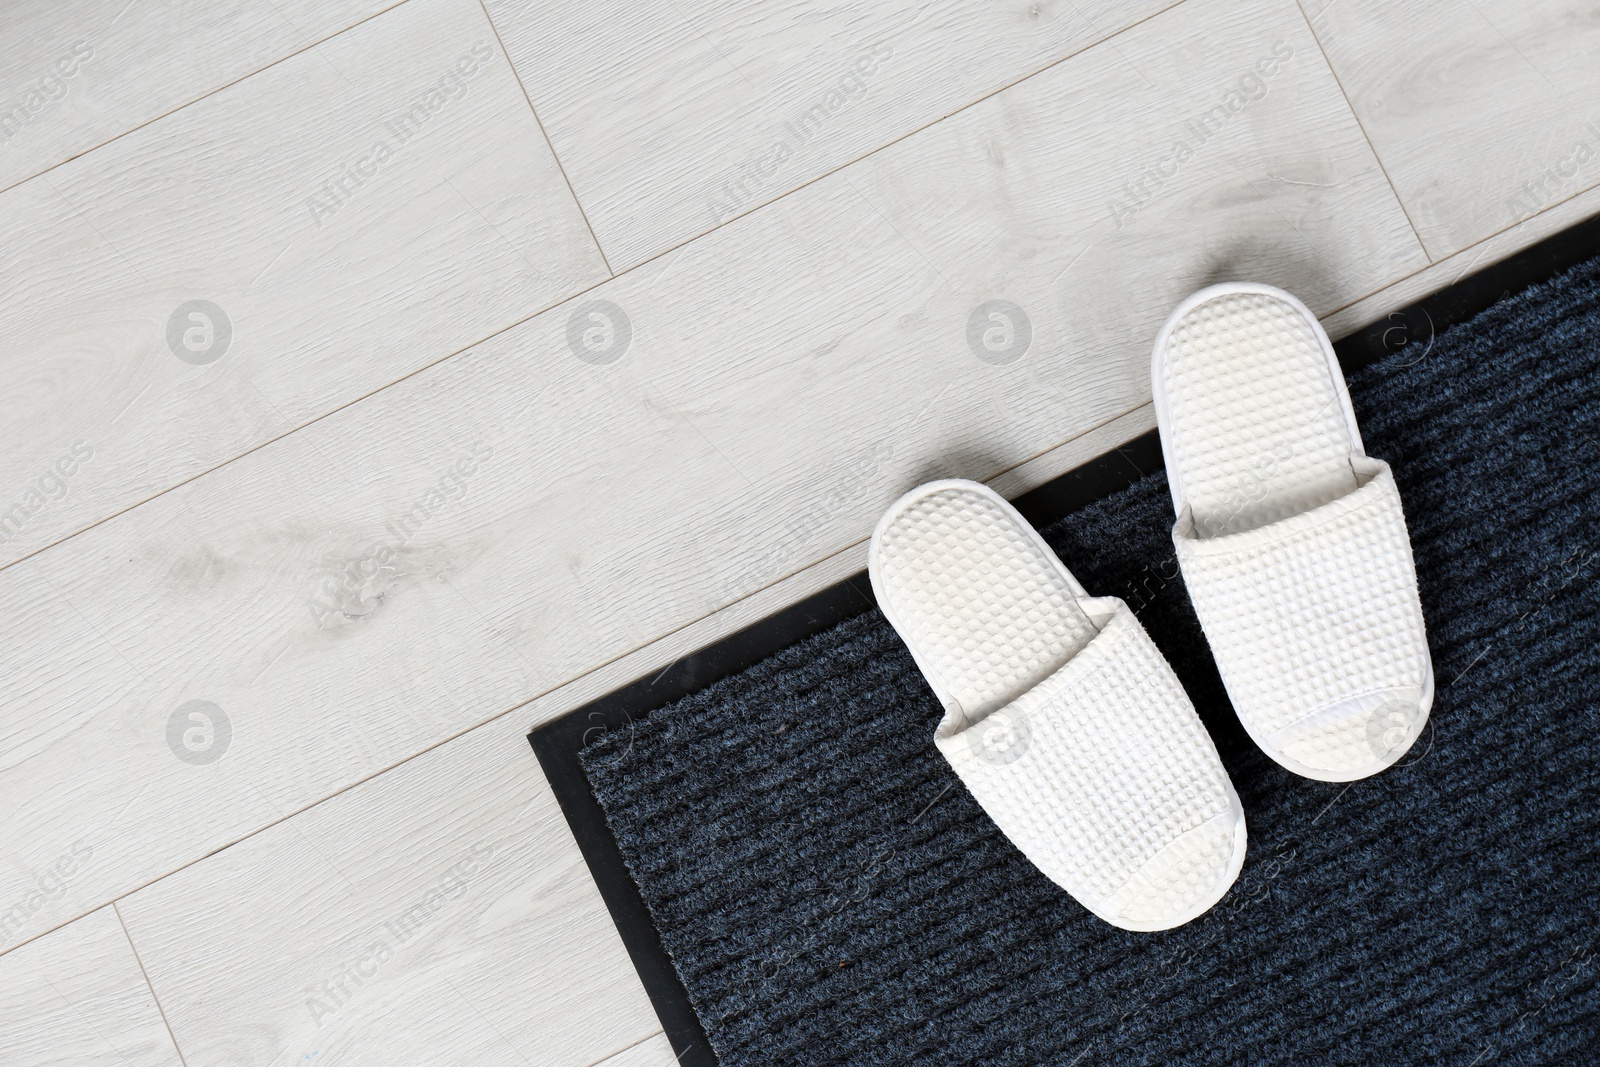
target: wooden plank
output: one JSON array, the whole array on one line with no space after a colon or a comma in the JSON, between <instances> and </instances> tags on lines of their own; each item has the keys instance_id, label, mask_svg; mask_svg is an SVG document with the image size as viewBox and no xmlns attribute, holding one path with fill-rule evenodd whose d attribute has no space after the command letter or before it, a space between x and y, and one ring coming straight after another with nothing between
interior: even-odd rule
<instances>
[{"instance_id":1,"label":"wooden plank","mask_svg":"<svg viewBox=\"0 0 1600 1067\"><path fill-rule=\"evenodd\" d=\"M1338 339L1458 282L1475 272L1509 257L1561 231L1600 214L1600 186L1596 186L1433 264L1337 310L1323 319L1324 326L1334 338ZM1408 334L1406 340L1422 339Z\"/></svg>"},{"instance_id":2,"label":"wooden plank","mask_svg":"<svg viewBox=\"0 0 1600 1067\"><path fill-rule=\"evenodd\" d=\"M393 4L396 0L274 0L179 0L158 4L108 0L12 0L0 18L0 191L51 168L356 24Z\"/></svg>"},{"instance_id":3,"label":"wooden plank","mask_svg":"<svg viewBox=\"0 0 1600 1067\"><path fill-rule=\"evenodd\" d=\"M586 926L602 910L583 868L555 892L529 885L572 863L573 846L543 784L517 772L529 718L546 719L722 637L864 565L864 543L758 594L509 715L134 894L122 904L169 1007L190 991L205 1004L198 1032L178 1024L185 1049L238 1058L243 1053L221 1011L247 1016L281 1038L250 1044L248 1062L289 1061L300 1044L315 1061L340 1051L339 1063L382 1063L398 1040L405 1049L457 1048L476 1039L457 1030L473 1020L431 1018L440 1029L411 1028L412 1006L440 997L459 1000L449 982L469 955L475 969L515 961L515 975L492 984L515 993L491 1023L504 1045L478 1031L477 1063L582 1062L583 1050L623 1040L639 1019L634 972L600 973L618 966L614 933L594 940L549 938L552 928ZM449 894L424 924L398 923L380 907L372 921L373 892L345 892L328 927L319 924L325 905L303 894L319 874L365 888L375 876L390 912L405 912L407 900L427 900L430 870L448 871L467 840L459 894ZM1149 428L1149 404L1007 474L1008 488L1021 492ZM528 975L579 975L573 997L605 996L595 1015L575 1019L540 996ZM602 1061L597 1067L669 1067L677 1060L660 1032ZM214 938L229 946L216 965L227 970L221 1003L215 997L217 979L185 965ZM479 877L508 846L520 851L498 885ZM525 917L508 936L505 921L492 929L472 916L486 909ZM179 916L200 918L175 945L166 941ZM265 928L242 943L220 932L256 926L265 910ZM299 994L314 1031L281 1006ZM306 984L297 977L319 965L332 976ZM168 959L180 986L172 990L156 961ZM548 1024L543 1038L524 1044L536 1019ZM537 915L526 914L530 895L547 902ZM427 943L418 936L438 922L442 925ZM549 1042L563 1043L564 1056L551 1056ZM481 1009L495 998L490 994L472 1001ZM438 812L449 812L450 823L436 825ZM301 912L320 916L308 929ZM342 1013L346 1029L329 1028Z\"/></svg>"},{"instance_id":4,"label":"wooden plank","mask_svg":"<svg viewBox=\"0 0 1600 1067\"><path fill-rule=\"evenodd\" d=\"M678 1062L672 1050L670 1043L664 1034L658 1033L652 1037L606 1060L596 1067L676 1067Z\"/></svg>"},{"instance_id":5,"label":"wooden plank","mask_svg":"<svg viewBox=\"0 0 1600 1067\"><path fill-rule=\"evenodd\" d=\"M43 1067L83 1067L88 1064L127 1067L181 1067L180 1058L114 908L105 907L0 958L0 1044L6 1063ZM41 872L41 886L52 885L52 872Z\"/></svg>"},{"instance_id":6,"label":"wooden plank","mask_svg":"<svg viewBox=\"0 0 1600 1067\"><path fill-rule=\"evenodd\" d=\"M844 5L798 0L728 3L724 0L606 0L600 3L556 4L527 0L488 0L487 7L615 270L631 266L776 198L1168 7L1174 0L1081 0L1070 4L999 5L913 0Z\"/></svg>"},{"instance_id":7,"label":"wooden plank","mask_svg":"<svg viewBox=\"0 0 1600 1067\"><path fill-rule=\"evenodd\" d=\"M135 893L118 905L188 1063L391 1065L398 1063L522 1065L533 1063L591 1064L642 1042L661 1028L523 735L502 718ZM645 1064L648 1050L618 1062Z\"/></svg>"},{"instance_id":8,"label":"wooden plank","mask_svg":"<svg viewBox=\"0 0 1600 1067\"><path fill-rule=\"evenodd\" d=\"M1307 0L1305 7L1317 35L1431 257L1439 260L1600 183L1600 13L1593 5L1565 0L1479 0L1444 5L1433 0Z\"/></svg>"},{"instance_id":9,"label":"wooden plank","mask_svg":"<svg viewBox=\"0 0 1600 1067\"><path fill-rule=\"evenodd\" d=\"M1285 284L1321 311L1344 305L1425 261L1292 0L1194 0L922 133L159 498L0 573L6 639L28 671L0 680L0 700L13 709L0 785L13 800L0 831L32 863L84 836L100 858L24 937L114 898L864 540L884 506L907 487L932 476L995 477L1148 403L1147 348L1162 317L1191 288L1221 277L1259 277ZM1033 343L1012 363L968 339L973 312L997 298L1029 308ZM1217 107L1227 115L1163 183L1135 202L1129 185ZM582 342L605 340L607 312L621 356L608 363ZM205 721L231 726L225 751ZM1288 49L1269 77L1260 64Z\"/></svg>"},{"instance_id":10,"label":"wooden plank","mask_svg":"<svg viewBox=\"0 0 1600 1067\"><path fill-rule=\"evenodd\" d=\"M25 556L454 352L606 276L601 257L476 0L415 0L2 194L7 239L0 257L0 391L8 398L7 443L0 459L0 566Z\"/></svg>"}]
</instances>

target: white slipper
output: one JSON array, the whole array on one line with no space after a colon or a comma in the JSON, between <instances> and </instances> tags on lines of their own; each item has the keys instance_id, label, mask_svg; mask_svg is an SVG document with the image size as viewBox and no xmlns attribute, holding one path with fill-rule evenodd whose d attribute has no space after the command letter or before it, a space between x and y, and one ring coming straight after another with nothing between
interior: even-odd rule
<instances>
[{"instance_id":1,"label":"white slipper","mask_svg":"<svg viewBox=\"0 0 1600 1067\"><path fill-rule=\"evenodd\" d=\"M1180 303L1158 335L1152 362L1152 383L1158 424L1177 521L1172 534L1184 580L1235 710L1249 734L1269 756L1295 773L1324 781L1350 781L1374 774L1399 760L1422 731L1435 688L1408 534L1395 481L1387 463L1365 456L1341 369L1325 331L1301 301L1268 285L1233 283L1208 287Z\"/></svg>"},{"instance_id":2,"label":"white slipper","mask_svg":"<svg viewBox=\"0 0 1600 1067\"><path fill-rule=\"evenodd\" d=\"M1030 525L1001 496L977 482L949 480L925 484L897 500L878 524L870 548L869 573L880 607L907 645L945 711L934 742L993 821L1034 865L1097 916L1122 929L1148 931L1180 926L1213 906L1233 883L1244 859L1246 835L1242 808L1213 746L1180 683L1127 604L1115 597L1090 597Z\"/></svg>"}]
</instances>

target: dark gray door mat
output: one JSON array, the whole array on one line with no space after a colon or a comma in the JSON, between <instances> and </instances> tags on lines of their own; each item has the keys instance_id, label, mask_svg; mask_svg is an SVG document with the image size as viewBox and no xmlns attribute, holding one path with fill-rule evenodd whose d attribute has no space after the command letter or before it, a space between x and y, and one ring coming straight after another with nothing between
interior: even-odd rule
<instances>
[{"instance_id":1,"label":"dark gray door mat","mask_svg":"<svg viewBox=\"0 0 1600 1067\"><path fill-rule=\"evenodd\" d=\"M998 833L930 745L939 710L860 575L534 732L531 742L683 1064L1600 1063L1600 987L1595 983L1600 849L1600 266L1600 220L1591 220L1339 343L1368 450L1393 464L1407 508L1439 686L1429 730L1400 767L1350 786L1313 782L1285 772L1252 748L1231 712L1172 561L1170 505L1152 434L1017 501L1088 588L1131 603L1193 696L1245 805L1252 841L1241 879L1214 910L1175 932L1133 935L1101 924L1036 871Z\"/></svg>"}]
</instances>

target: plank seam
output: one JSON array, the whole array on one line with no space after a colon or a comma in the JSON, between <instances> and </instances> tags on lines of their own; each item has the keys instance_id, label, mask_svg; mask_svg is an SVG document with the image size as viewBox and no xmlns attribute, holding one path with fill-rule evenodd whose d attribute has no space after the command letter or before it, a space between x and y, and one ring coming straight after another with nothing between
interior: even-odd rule
<instances>
[{"instance_id":1,"label":"plank seam","mask_svg":"<svg viewBox=\"0 0 1600 1067\"><path fill-rule=\"evenodd\" d=\"M126 938L132 954L160 1015L174 1049L183 1067L187 1067L187 1061L173 1031L163 1006L140 956L120 910L113 901L111 905Z\"/></svg>"},{"instance_id":2,"label":"plank seam","mask_svg":"<svg viewBox=\"0 0 1600 1067\"><path fill-rule=\"evenodd\" d=\"M20 178L8 185L0 187L0 194L62 167L81 157L113 143L256 75L315 48L403 5L407 0L396 0L392 4L328 35L311 41L293 51L175 106L170 109L46 167ZM298 32L298 28L290 21L289 26Z\"/></svg>"},{"instance_id":3,"label":"plank seam","mask_svg":"<svg viewBox=\"0 0 1600 1067\"><path fill-rule=\"evenodd\" d=\"M498 29L483 0L479 0L479 6L523 95L568 189L569 193L591 235L591 239L600 255L608 273L613 279L617 276L581 202L549 135L532 102L529 92L506 47Z\"/></svg>"},{"instance_id":4,"label":"plank seam","mask_svg":"<svg viewBox=\"0 0 1600 1067\"><path fill-rule=\"evenodd\" d=\"M1374 160L1378 165L1395 199L1413 232L1419 248L1432 266L1434 257L1420 233L1399 190L1390 176L1384 163L1352 102L1339 74L1321 41L1311 20L1304 8L1304 0L1295 0L1296 9L1300 14L1345 102L1349 113L1362 133Z\"/></svg>"}]
</instances>

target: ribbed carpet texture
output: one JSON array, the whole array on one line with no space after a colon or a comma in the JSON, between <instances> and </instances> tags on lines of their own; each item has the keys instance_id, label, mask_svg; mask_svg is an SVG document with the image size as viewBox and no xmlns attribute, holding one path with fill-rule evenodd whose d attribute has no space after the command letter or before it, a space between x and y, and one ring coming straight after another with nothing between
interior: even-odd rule
<instances>
[{"instance_id":1,"label":"ribbed carpet texture","mask_svg":"<svg viewBox=\"0 0 1600 1067\"><path fill-rule=\"evenodd\" d=\"M582 764L722 1064L1515 1064L1600 1062L1600 326L1600 260L1593 261L1354 375L1350 388L1368 452L1392 463L1405 504L1439 686L1430 724L1411 753L1389 772L1344 786L1310 781L1283 770L1251 746L1230 709L1173 560L1171 503L1160 471L1048 527L1044 536L1092 594L1120 596L1133 607L1198 706L1243 802L1251 840L1240 880L1213 910L1174 932L1129 934L1094 918L1034 869L996 830L933 747L941 710L893 630L872 610L589 745Z\"/></svg>"}]
</instances>

